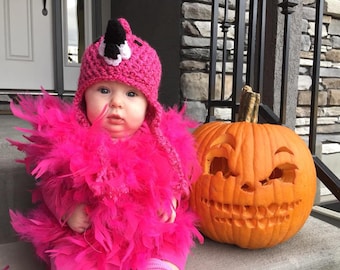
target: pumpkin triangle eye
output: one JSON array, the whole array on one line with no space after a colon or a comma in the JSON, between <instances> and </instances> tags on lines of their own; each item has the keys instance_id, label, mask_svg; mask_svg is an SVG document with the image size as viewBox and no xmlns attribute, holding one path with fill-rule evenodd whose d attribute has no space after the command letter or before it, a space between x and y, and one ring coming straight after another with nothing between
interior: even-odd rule
<instances>
[{"instance_id":1,"label":"pumpkin triangle eye","mask_svg":"<svg viewBox=\"0 0 340 270\"><path fill-rule=\"evenodd\" d=\"M269 177L270 180L275 179L281 178L283 176L283 172L282 169L276 167L272 172L270 176Z\"/></svg>"},{"instance_id":2,"label":"pumpkin triangle eye","mask_svg":"<svg viewBox=\"0 0 340 270\"><path fill-rule=\"evenodd\" d=\"M288 164L284 164L286 165L282 165L282 168L276 167L271 173L269 177L265 179L260 181L261 185L264 186L272 183L273 180L277 180L282 181L288 183L294 183L295 177L295 172L296 166Z\"/></svg>"},{"instance_id":3,"label":"pumpkin triangle eye","mask_svg":"<svg viewBox=\"0 0 340 270\"><path fill-rule=\"evenodd\" d=\"M210 174L215 174L218 172L222 172L223 176L226 178L234 174L232 174L228 164L228 160L224 157L214 157L210 165Z\"/></svg>"},{"instance_id":4,"label":"pumpkin triangle eye","mask_svg":"<svg viewBox=\"0 0 340 270\"><path fill-rule=\"evenodd\" d=\"M281 179L283 176L283 170L277 167L271 172L270 176L266 179L264 179L258 182L262 183L260 184L263 186L267 185L272 183L272 180L279 179Z\"/></svg>"}]
</instances>

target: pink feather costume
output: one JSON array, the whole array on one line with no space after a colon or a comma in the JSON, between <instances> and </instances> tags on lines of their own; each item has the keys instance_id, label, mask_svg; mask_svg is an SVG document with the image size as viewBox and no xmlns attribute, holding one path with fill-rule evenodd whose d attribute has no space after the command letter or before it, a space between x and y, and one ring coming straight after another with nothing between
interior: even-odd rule
<instances>
[{"instance_id":1,"label":"pink feather costume","mask_svg":"<svg viewBox=\"0 0 340 270\"><path fill-rule=\"evenodd\" d=\"M189 209L187 195L182 198L178 208L175 223L162 223L156 211L162 209L170 213L171 200L177 187L183 184L174 170L162 148L155 140L146 122L142 127L131 139L114 141L99 127L95 125L88 127L81 126L76 119L73 106L45 93L41 98L20 97L19 106L12 104L12 110L15 115L31 123L32 130L18 129L27 134L28 143L10 142L26 154L24 162L28 170L38 181L32 197L37 206L25 216L17 212L10 211L13 227L24 240L32 242L39 257L49 263L50 259L54 260L57 269L87 270L102 269L143 269L151 257L167 260L177 265L180 269L184 269L187 256L194 243L193 237L202 238L195 227L196 217ZM160 128L178 154L188 186L196 179L200 171L196 156L193 139L188 130L193 123L183 118L183 114L172 109L162 114ZM62 217L79 203L85 203L92 226L83 234L74 233L63 221ZM177 194L178 199L184 194Z\"/></svg>"}]
</instances>

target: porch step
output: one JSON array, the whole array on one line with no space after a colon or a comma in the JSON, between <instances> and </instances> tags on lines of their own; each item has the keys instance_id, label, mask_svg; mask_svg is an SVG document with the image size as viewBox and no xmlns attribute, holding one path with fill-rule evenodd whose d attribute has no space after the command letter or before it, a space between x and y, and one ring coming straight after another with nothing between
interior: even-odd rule
<instances>
[{"instance_id":1,"label":"porch step","mask_svg":"<svg viewBox=\"0 0 340 270\"><path fill-rule=\"evenodd\" d=\"M9 103L7 102L2 102L0 99L0 114L4 114L8 115L11 114L10 107Z\"/></svg>"},{"instance_id":2,"label":"porch step","mask_svg":"<svg viewBox=\"0 0 340 270\"><path fill-rule=\"evenodd\" d=\"M302 270L340 270L340 247L339 243L340 235L340 229L334 226L313 217L309 217L303 228L292 238L286 242L269 249L255 250L249 250L243 249L230 245L217 243L206 238L203 245L198 244L193 249L188 259L186 270L223 270L227 269L236 270ZM30 244L19 241L0 245L0 269L4 269L8 265L10 266L9 270L41 270L46 269L43 263L36 258Z\"/></svg>"}]
</instances>

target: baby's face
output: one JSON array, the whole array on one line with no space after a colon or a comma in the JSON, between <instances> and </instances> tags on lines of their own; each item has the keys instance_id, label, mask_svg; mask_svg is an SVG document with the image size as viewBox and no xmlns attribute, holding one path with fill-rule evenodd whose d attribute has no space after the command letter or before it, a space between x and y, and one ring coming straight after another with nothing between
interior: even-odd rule
<instances>
[{"instance_id":1,"label":"baby's face","mask_svg":"<svg viewBox=\"0 0 340 270\"><path fill-rule=\"evenodd\" d=\"M138 130L144 121L147 108L147 102L146 98L142 92L128 85L110 81L105 81L94 84L85 91L86 112L87 117L92 125L95 121L100 121L100 125L110 133L113 138L122 138L130 136Z\"/></svg>"}]
</instances>

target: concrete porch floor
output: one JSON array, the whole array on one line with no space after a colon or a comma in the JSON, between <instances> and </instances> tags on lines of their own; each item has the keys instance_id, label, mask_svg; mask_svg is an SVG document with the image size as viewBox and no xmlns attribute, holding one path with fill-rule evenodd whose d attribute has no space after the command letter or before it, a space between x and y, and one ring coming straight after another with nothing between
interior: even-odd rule
<instances>
[{"instance_id":1,"label":"concrete porch floor","mask_svg":"<svg viewBox=\"0 0 340 270\"><path fill-rule=\"evenodd\" d=\"M301 230L292 238L286 242L269 249L253 250L246 250L230 245L222 244L206 239L203 245L197 244L190 255L186 266L186 270L205 270L213 268L215 270L234 269L254 269L269 270L315 269L336 270L340 269L340 228L312 216L311 215ZM31 177L27 176L23 165L15 163L15 159L20 158L20 153L10 146L5 138L19 139L22 137L12 127L28 125L10 115L0 115L0 270L6 269L13 270L39 270L46 269L45 265L37 259L31 245L19 240L9 225L8 209L19 209L23 211L31 207L29 191L35 182Z\"/></svg>"}]
</instances>

